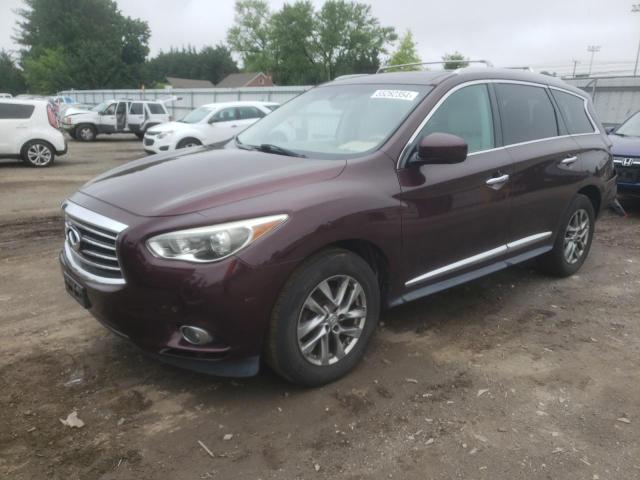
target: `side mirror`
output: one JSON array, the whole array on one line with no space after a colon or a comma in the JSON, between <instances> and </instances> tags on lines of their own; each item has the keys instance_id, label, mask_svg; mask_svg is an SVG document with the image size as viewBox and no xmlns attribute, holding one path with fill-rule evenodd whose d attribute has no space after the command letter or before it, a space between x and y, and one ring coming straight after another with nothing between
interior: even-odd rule
<instances>
[{"instance_id":1,"label":"side mirror","mask_svg":"<svg viewBox=\"0 0 640 480\"><path fill-rule=\"evenodd\" d=\"M411 163L428 164L453 164L462 162L467 158L468 150L468 146L464 139L451 134L441 133L433 133L421 139L418 148L417 156Z\"/></svg>"},{"instance_id":2,"label":"side mirror","mask_svg":"<svg viewBox=\"0 0 640 480\"><path fill-rule=\"evenodd\" d=\"M616 127L606 127L605 130L606 134L612 134L616 129Z\"/></svg>"}]
</instances>

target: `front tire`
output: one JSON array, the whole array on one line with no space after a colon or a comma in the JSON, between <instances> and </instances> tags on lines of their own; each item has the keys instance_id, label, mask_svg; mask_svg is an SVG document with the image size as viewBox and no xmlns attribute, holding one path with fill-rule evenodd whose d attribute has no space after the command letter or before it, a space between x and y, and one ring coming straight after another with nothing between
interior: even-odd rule
<instances>
[{"instance_id":1,"label":"front tire","mask_svg":"<svg viewBox=\"0 0 640 480\"><path fill-rule=\"evenodd\" d=\"M42 168L47 167L53 164L55 157L55 151L51 144L47 142L39 140L34 140L29 142L23 147L21 155L23 161L33 168Z\"/></svg>"},{"instance_id":2,"label":"front tire","mask_svg":"<svg viewBox=\"0 0 640 480\"><path fill-rule=\"evenodd\" d=\"M318 386L334 381L351 371L362 358L378 321L380 310L380 291L376 275L368 264L359 256L344 249L331 249L311 257L294 272L283 288L273 310L269 334L265 348L265 360L277 373L294 383L305 386Z\"/></svg>"},{"instance_id":3,"label":"front tire","mask_svg":"<svg viewBox=\"0 0 640 480\"><path fill-rule=\"evenodd\" d=\"M75 130L75 138L82 141L87 142L94 141L97 135L97 130L93 125L87 124L79 125Z\"/></svg>"},{"instance_id":4,"label":"front tire","mask_svg":"<svg viewBox=\"0 0 640 480\"><path fill-rule=\"evenodd\" d=\"M577 194L572 201L564 216L554 244L554 249L540 259L540 265L545 272L558 277L567 277L572 275L580 269L587 257L592 243L595 223L595 213L594 208L589 198L581 194Z\"/></svg>"},{"instance_id":5,"label":"front tire","mask_svg":"<svg viewBox=\"0 0 640 480\"><path fill-rule=\"evenodd\" d=\"M180 141L177 145L175 149L188 148L202 145L200 141L194 138L186 138L181 140Z\"/></svg>"}]
</instances>

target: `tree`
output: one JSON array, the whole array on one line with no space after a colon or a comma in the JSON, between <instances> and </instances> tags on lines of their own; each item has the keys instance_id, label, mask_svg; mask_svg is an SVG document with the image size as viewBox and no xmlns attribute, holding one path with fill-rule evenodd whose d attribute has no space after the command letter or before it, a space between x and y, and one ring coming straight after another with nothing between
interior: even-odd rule
<instances>
[{"instance_id":1,"label":"tree","mask_svg":"<svg viewBox=\"0 0 640 480\"><path fill-rule=\"evenodd\" d=\"M24 92L26 87L22 71L17 66L10 54L4 50L0 50L0 92L10 93L14 95Z\"/></svg>"},{"instance_id":2,"label":"tree","mask_svg":"<svg viewBox=\"0 0 640 480\"><path fill-rule=\"evenodd\" d=\"M401 38L397 49L392 54L387 65L399 65L415 63L420 63L421 59L417 52L417 46L415 42L411 31L407 30L406 34ZM404 67L398 70L420 70L420 66L414 66L412 67Z\"/></svg>"},{"instance_id":3,"label":"tree","mask_svg":"<svg viewBox=\"0 0 640 480\"><path fill-rule=\"evenodd\" d=\"M444 70L452 70L460 68L466 68L469 64L469 59L465 57L461 52L455 51L454 53L446 54L441 58L444 62Z\"/></svg>"},{"instance_id":4,"label":"tree","mask_svg":"<svg viewBox=\"0 0 640 480\"><path fill-rule=\"evenodd\" d=\"M174 76L184 78L207 80L217 83L228 74L237 72L238 68L228 48L222 44L215 47L207 46L198 51L194 47L190 46L179 50L172 48L167 52L161 52L149 61L147 67L147 78L152 82L165 82L167 76Z\"/></svg>"},{"instance_id":5,"label":"tree","mask_svg":"<svg viewBox=\"0 0 640 480\"><path fill-rule=\"evenodd\" d=\"M237 0L236 5L235 25L228 31L227 39L231 49L240 54L245 70L258 70L273 73L275 81L282 84L315 83L343 74L375 72L380 64L380 56L387 53L387 46L398 38L392 27L382 27L371 12L371 7L365 4L342 0L327 0L318 12L314 9L313 3L307 0L299 0L292 4L285 4L279 12L271 13L265 0Z\"/></svg>"},{"instance_id":6,"label":"tree","mask_svg":"<svg viewBox=\"0 0 640 480\"><path fill-rule=\"evenodd\" d=\"M148 53L149 28L146 22L121 15L114 0L79 0L72 2L68 0L24 0L26 6L17 12L21 19L17 25L15 40L22 46L21 60L28 86L39 93L51 93L63 88L119 88L137 86L144 81L144 63ZM51 80L47 80L43 77L44 69L50 69Z\"/></svg>"}]
</instances>

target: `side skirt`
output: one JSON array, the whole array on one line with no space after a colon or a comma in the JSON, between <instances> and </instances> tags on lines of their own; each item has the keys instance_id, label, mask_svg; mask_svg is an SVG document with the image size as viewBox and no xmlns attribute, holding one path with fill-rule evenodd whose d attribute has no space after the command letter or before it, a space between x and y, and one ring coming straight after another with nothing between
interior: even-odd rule
<instances>
[{"instance_id":1,"label":"side skirt","mask_svg":"<svg viewBox=\"0 0 640 480\"><path fill-rule=\"evenodd\" d=\"M450 288L476 279L504 269L517 264L521 263L548 252L553 249L553 245L546 245L491 264L475 270L438 282L423 287L404 294L389 303L389 307L397 306Z\"/></svg>"}]
</instances>

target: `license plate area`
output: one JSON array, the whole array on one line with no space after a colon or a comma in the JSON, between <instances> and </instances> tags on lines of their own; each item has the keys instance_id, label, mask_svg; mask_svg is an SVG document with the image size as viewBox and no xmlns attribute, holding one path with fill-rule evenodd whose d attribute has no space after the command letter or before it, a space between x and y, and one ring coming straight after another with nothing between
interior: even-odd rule
<instances>
[{"instance_id":1,"label":"license plate area","mask_svg":"<svg viewBox=\"0 0 640 480\"><path fill-rule=\"evenodd\" d=\"M65 288L68 293L85 308L89 308L90 306L87 294L85 287L80 284L69 275L63 272L64 278Z\"/></svg>"}]
</instances>

